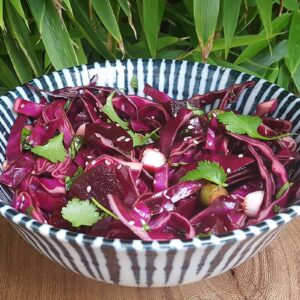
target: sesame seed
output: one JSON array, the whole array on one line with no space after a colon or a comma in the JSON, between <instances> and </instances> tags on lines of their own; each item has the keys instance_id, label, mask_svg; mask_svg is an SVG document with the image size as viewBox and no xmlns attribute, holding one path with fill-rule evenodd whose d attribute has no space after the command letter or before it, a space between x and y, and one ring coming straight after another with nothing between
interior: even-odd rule
<instances>
[{"instance_id":1,"label":"sesame seed","mask_svg":"<svg viewBox=\"0 0 300 300\"><path fill-rule=\"evenodd\" d=\"M105 160L105 164L108 166L111 165L111 162L107 160Z\"/></svg>"},{"instance_id":2,"label":"sesame seed","mask_svg":"<svg viewBox=\"0 0 300 300\"><path fill-rule=\"evenodd\" d=\"M192 137L190 136L188 136L183 139L185 141L186 141Z\"/></svg>"},{"instance_id":3,"label":"sesame seed","mask_svg":"<svg viewBox=\"0 0 300 300\"><path fill-rule=\"evenodd\" d=\"M94 160L90 163L93 165L97 164L96 163L96 161Z\"/></svg>"},{"instance_id":4,"label":"sesame seed","mask_svg":"<svg viewBox=\"0 0 300 300\"><path fill-rule=\"evenodd\" d=\"M147 224L146 223L144 219L141 219L142 226L143 225Z\"/></svg>"},{"instance_id":5,"label":"sesame seed","mask_svg":"<svg viewBox=\"0 0 300 300\"><path fill-rule=\"evenodd\" d=\"M94 111L97 112L97 108L95 107L94 106Z\"/></svg>"},{"instance_id":6,"label":"sesame seed","mask_svg":"<svg viewBox=\"0 0 300 300\"><path fill-rule=\"evenodd\" d=\"M95 133L95 135L97 138L101 138L101 135L99 133Z\"/></svg>"},{"instance_id":7,"label":"sesame seed","mask_svg":"<svg viewBox=\"0 0 300 300\"><path fill-rule=\"evenodd\" d=\"M214 112L212 113L213 117L217 117L217 114Z\"/></svg>"},{"instance_id":8,"label":"sesame seed","mask_svg":"<svg viewBox=\"0 0 300 300\"><path fill-rule=\"evenodd\" d=\"M129 142L130 140L130 138L126 138L125 141L125 142Z\"/></svg>"},{"instance_id":9,"label":"sesame seed","mask_svg":"<svg viewBox=\"0 0 300 300\"><path fill-rule=\"evenodd\" d=\"M25 201L25 197L26 196L22 195L21 200L23 203Z\"/></svg>"},{"instance_id":10,"label":"sesame seed","mask_svg":"<svg viewBox=\"0 0 300 300\"><path fill-rule=\"evenodd\" d=\"M149 118L154 119L155 119L155 116L152 116Z\"/></svg>"},{"instance_id":11,"label":"sesame seed","mask_svg":"<svg viewBox=\"0 0 300 300\"><path fill-rule=\"evenodd\" d=\"M116 141L119 142L123 140L124 138L125 140L125 136L122 136L118 137Z\"/></svg>"},{"instance_id":12,"label":"sesame seed","mask_svg":"<svg viewBox=\"0 0 300 300\"><path fill-rule=\"evenodd\" d=\"M172 116L177 117L177 113L176 113Z\"/></svg>"},{"instance_id":13,"label":"sesame seed","mask_svg":"<svg viewBox=\"0 0 300 300\"><path fill-rule=\"evenodd\" d=\"M117 169L121 169L122 165L120 163L117 167Z\"/></svg>"},{"instance_id":14,"label":"sesame seed","mask_svg":"<svg viewBox=\"0 0 300 300\"><path fill-rule=\"evenodd\" d=\"M20 208L21 211L23 207L23 205L25 203L21 203Z\"/></svg>"},{"instance_id":15,"label":"sesame seed","mask_svg":"<svg viewBox=\"0 0 300 300\"><path fill-rule=\"evenodd\" d=\"M190 125L186 128L190 129L194 129L194 126L192 125Z\"/></svg>"},{"instance_id":16,"label":"sesame seed","mask_svg":"<svg viewBox=\"0 0 300 300\"><path fill-rule=\"evenodd\" d=\"M137 179L135 183L138 185L141 181L140 179Z\"/></svg>"},{"instance_id":17,"label":"sesame seed","mask_svg":"<svg viewBox=\"0 0 300 300\"><path fill-rule=\"evenodd\" d=\"M129 221L128 224L130 225L134 225L134 221Z\"/></svg>"},{"instance_id":18,"label":"sesame seed","mask_svg":"<svg viewBox=\"0 0 300 300\"><path fill-rule=\"evenodd\" d=\"M21 104L20 107L22 110L25 106L25 104Z\"/></svg>"},{"instance_id":19,"label":"sesame seed","mask_svg":"<svg viewBox=\"0 0 300 300\"><path fill-rule=\"evenodd\" d=\"M90 163L87 162L85 162L85 166L86 166Z\"/></svg>"},{"instance_id":20,"label":"sesame seed","mask_svg":"<svg viewBox=\"0 0 300 300\"><path fill-rule=\"evenodd\" d=\"M214 144L212 142L208 142L208 146L212 146Z\"/></svg>"},{"instance_id":21,"label":"sesame seed","mask_svg":"<svg viewBox=\"0 0 300 300\"><path fill-rule=\"evenodd\" d=\"M93 157L89 155L87 157L88 159L92 159Z\"/></svg>"},{"instance_id":22,"label":"sesame seed","mask_svg":"<svg viewBox=\"0 0 300 300\"><path fill-rule=\"evenodd\" d=\"M120 127L120 125L118 124L116 124L116 127Z\"/></svg>"},{"instance_id":23,"label":"sesame seed","mask_svg":"<svg viewBox=\"0 0 300 300\"><path fill-rule=\"evenodd\" d=\"M87 186L86 191L87 189L87 193L90 193L91 191L91 186Z\"/></svg>"},{"instance_id":24,"label":"sesame seed","mask_svg":"<svg viewBox=\"0 0 300 300\"><path fill-rule=\"evenodd\" d=\"M193 140L194 145L195 144L199 144L200 142L196 140Z\"/></svg>"},{"instance_id":25,"label":"sesame seed","mask_svg":"<svg viewBox=\"0 0 300 300\"><path fill-rule=\"evenodd\" d=\"M238 157L241 158L245 155L242 154L239 154Z\"/></svg>"},{"instance_id":26,"label":"sesame seed","mask_svg":"<svg viewBox=\"0 0 300 300\"><path fill-rule=\"evenodd\" d=\"M228 167L226 171L228 172L226 173L228 173L232 172L231 171L230 167L229 169Z\"/></svg>"},{"instance_id":27,"label":"sesame seed","mask_svg":"<svg viewBox=\"0 0 300 300\"><path fill-rule=\"evenodd\" d=\"M154 186L156 184L156 180L154 178L153 182Z\"/></svg>"}]
</instances>

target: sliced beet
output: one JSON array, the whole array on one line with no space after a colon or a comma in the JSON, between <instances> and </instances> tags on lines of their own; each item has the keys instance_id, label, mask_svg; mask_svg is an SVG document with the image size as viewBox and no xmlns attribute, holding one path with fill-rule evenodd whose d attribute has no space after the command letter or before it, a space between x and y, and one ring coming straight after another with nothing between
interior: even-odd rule
<instances>
[{"instance_id":1,"label":"sliced beet","mask_svg":"<svg viewBox=\"0 0 300 300\"><path fill-rule=\"evenodd\" d=\"M112 164L108 165L104 163L93 168L86 170L73 184L69 192L69 197L76 197L80 199L88 199L94 197L97 201L101 201L108 194L119 194L123 192L123 189L117 178L115 170L115 165Z\"/></svg>"}]
</instances>

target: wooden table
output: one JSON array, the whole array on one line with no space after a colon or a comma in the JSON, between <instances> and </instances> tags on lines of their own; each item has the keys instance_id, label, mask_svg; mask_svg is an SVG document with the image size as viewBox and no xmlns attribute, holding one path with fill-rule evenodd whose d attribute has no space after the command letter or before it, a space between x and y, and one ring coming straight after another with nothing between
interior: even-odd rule
<instances>
[{"instance_id":1,"label":"wooden table","mask_svg":"<svg viewBox=\"0 0 300 300\"><path fill-rule=\"evenodd\" d=\"M145 289L120 287L101 283L87 279L62 268L41 255L25 242L8 223L5 219L0 218L0 300L50 300L55 299L59 300L120 299L139 299L143 300L150 299L187 299L192 300L207 299L273 299L296 300L300 299L300 218L287 225L286 227L273 242L256 256L236 269L219 276L193 284L169 288Z\"/></svg>"}]
</instances>

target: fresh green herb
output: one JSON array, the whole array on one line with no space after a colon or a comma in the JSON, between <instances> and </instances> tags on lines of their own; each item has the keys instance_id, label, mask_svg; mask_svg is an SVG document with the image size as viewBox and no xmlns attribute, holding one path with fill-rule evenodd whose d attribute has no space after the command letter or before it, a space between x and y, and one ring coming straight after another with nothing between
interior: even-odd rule
<instances>
[{"instance_id":1,"label":"fresh green herb","mask_svg":"<svg viewBox=\"0 0 300 300\"><path fill-rule=\"evenodd\" d=\"M31 132L30 130L24 127L22 130L21 136L21 140L22 148L23 150L28 151L32 149L32 147L27 141L27 137L30 136Z\"/></svg>"},{"instance_id":2,"label":"fresh green herb","mask_svg":"<svg viewBox=\"0 0 300 300\"><path fill-rule=\"evenodd\" d=\"M282 209L281 206L277 205L274 205L273 209L274 213L279 213L281 210Z\"/></svg>"},{"instance_id":3,"label":"fresh green herb","mask_svg":"<svg viewBox=\"0 0 300 300\"><path fill-rule=\"evenodd\" d=\"M82 146L83 146L84 142L84 141L83 137L79 136L75 136L73 139L69 149L69 152L71 159L74 159Z\"/></svg>"},{"instance_id":4,"label":"fresh green herb","mask_svg":"<svg viewBox=\"0 0 300 300\"><path fill-rule=\"evenodd\" d=\"M126 130L128 129L128 122L123 121L118 115L115 110L112 101L113 97L116 91L114 91L107 97L106 104L103 106L102 111L107 115L110 120L120 125L120 127Z\"/></svg>"},{"instance_id":5,"label":"fresh green herb","mask_svg":"<svg viewBox=\"0 0 300 300\"><path fill-rule=\"evenodd\" d=\"M147 232L151 230L150 226L146 223L145 224L144 223L142 227L143 231Z\"/></svg>"},{"instance_id":6,"label":"fresh green herb","mask_svg":"<svg viewBox=\"0 0 300 300\"><path fill-rule=\"evenodd\" d=\"M92 202L107 215L113 217L114 219L119 220L119 219L114 213L110 211L99 203L96 199L92 198L91 197Z\"/></svg>"},{"instance_id":7,"label":"fresh green herb","mask_svg":"<svg viewBox=\"0 0 300 300\"><path fill-rule=\"evenodd\" d=\"M202 116L204 113L204 111L192 106L188 101L187 103L187 108L191 110L192 110L194 116Z\"/></svg>"},{"instance_id":8,"label":"fresh green herb","mask_svg":"<svg viewBox=\"0 0 300 300\"><path fill-rule=\"evenodd\" d=\"M54 163L57 162L61 162L65 160L66 154L65 148L63 144L63 133L61 133L55 137L51 139L49 139L48 143L42 146L37 146L31 149L31 153L32 152L37 155L45 158Z\"/></svg>"},{"instance_id":9,"label":"fresh green herb","mask_svg":"<svg viewBox=\"0 0 300 300\"><path fill-rule=\"evenodd\" d=\"M195 237L202 238L207 238L211 236L211 232L207 232L209 233L200 233Z\"/></svg>"},{"instance_id":10,"label":"fresh green herb","mask_svg":"<svg viewBox=\"0 0 300 300\"><path fill-rule=\"evenodd\" d=\"M65 179L66 191L68 191L72 188L71 187L76 179L83 173L83 168L80 166L79 166L73 176L65 176Z\"/></svg>"},{"instance_id":11,"label":"fresh green herb","mask_svg":"<svg viewBox=\"0 0 300 300\"><path fill-rule=\"evenodd\" d=\"M70 107L72 102L71 99L68 99L65 104L64 106L64 110L67 111L68 111Z\"/></svg>"},{"instance_id":12,"label":"fresh green herb","mask_svg":"<svg viewBox=\"0 0 300 300\"><path fill-rule=\"evenodd\" d=\"M207 161L200 161L197 168L188 172L185 176L181 178L181 181L190 181L194 180L205 179L214 183L220 186L226 187L228 185L225 183L227 179L227 176L224 170L218 163Z\"/></svg>"},{"instance_id":13,"label":"fresh green herb","mask_svg":"<svg viewBox=\"0 0 300 300\"><path fill-rule=\"evenodd\" d=\"M101 218L96 206L92 203L89 201L85 200L81 200L77 198L74 198L68 202L66 206L62 209L61 213L63 218L71 223L73 227L87 226L91 226L98 222Z\"/></svg>"},{"instance_id":14,"label":"fresh green herb","mask_svg":"<svg viewBox=\"0 0 300 300\"><path fill-rule=\"evenodd\" d=\"M293 183L286 182L282 187L281 185L281 187L278 192L277 191L275 198L276 196L276 200L280 198L293 184Z\"/></svg>"},{"instance_id":15,"label":"fresh green herb","mask_svg":"<svg viewBox=\"0 0 300 300\"><path fill-rule=\"evenodd\" d=\"M134 75L133 75L130 81L130 84L132 88L138 88L138 80L136 76Z\"/></svg>"},{"instance_id":16,"label":"fresh green herb","mask_svg":"<svg viewBox=\"0 0 300 300\"><path fill-rule=\"evenodd\" d=\"M290 134L285 134L274 137L265 137L258 133L258 128L262 123L262 119L257 116L239 115L236 114L232 112L225 112L217 115L218 120L225 125L227 130L233 133L240 134L246 134L251 137L260 139L265 140L275 140L288 135Z\"/></svg>"},{"instance_id":17,"label":"fresh green herb","mask_svg":"<svg viewBox=\"0 0 300 300\"><path fill-rule=\"evenodd\" d=\"M136 133L130 130L127 131L130 136L132 137L133 141L133 147L135 147L145 145L152 143L154 139L158 139L160 137L157 135L157 131L160 129L158 128L151 132L144 135L140 134L141 133Z\"/></svg>"},{"instance_id":18,"label":"fresh green herb","mask_svg":"<svg viewBox=\"0 0 300 300\"><path fill-rule=\"evenodd\" d=\"M34 207L30 206L28 206L25 212L25 214L28 214L26 215L31 216L32 211L33 213Z\"/></svg>"}]
</instances>

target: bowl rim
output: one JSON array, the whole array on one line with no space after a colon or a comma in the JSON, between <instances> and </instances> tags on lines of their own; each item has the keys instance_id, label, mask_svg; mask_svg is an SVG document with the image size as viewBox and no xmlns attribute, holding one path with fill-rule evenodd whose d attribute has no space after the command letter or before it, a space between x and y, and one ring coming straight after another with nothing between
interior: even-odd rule
<instances>
[{"instance_id":1,"label":"bowl rim","mask_svg":"<svg viewBox=\"0 0 300 300\"><path fill-rule=\"evenodd\" d=\"M63 242L70 241L77 243L79 245L103 246L114 247L114 243L117 241L119 246L128 249L142 250L155 248L156 249L184 248L208 246L213 246L230 242L241 241L245 240L251 237L258 236L266 232L272 231L291 221L291 220L300 215L300 201L297 201L293 204L284 208L281 212L276 214L272 217L264 220L254 225L249 225L241 229L236 229L227 233L218 235L212 234L207 237L196 237L186 240L174 239L166 241L144 241L139 239L127 240L116 238L107 238L99 236L92 236L87 234L79 233L70 230L58 228L48 224L41 223L29 216L18 211L4 201L0 199L0 214L5 218L15 225L19 225L24 228L47 237L52 237ZM46 77L50 78L57 74L61 77L66 70L72 72L76 68L87 68L87 70L95 68L95 64L99 64L102 67L107 67L106 64L120 62L120 63L144 61L151 61L154 63L160 63L165 62L179 64L185 63L196 64L209 67L215 71L218 67L224 70L228 70L239 75L243 74L251 76L255 80L261 80L278 88L299 99L300 98L275 84L269 82L265 79L229 68L221 66L198 62L185 60L158 59L146 58L138 58L136 59L128 59L106 60L102 62L96 62L87 64L83 64L58 70L38 77L15 88L0 97L11 96L10 92L17 92L16 88L23 87L27 84L35 84L34 80L38 80Z\"/></svg>"}]
</instances>

